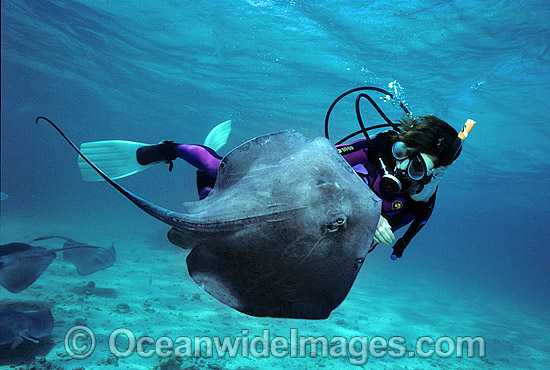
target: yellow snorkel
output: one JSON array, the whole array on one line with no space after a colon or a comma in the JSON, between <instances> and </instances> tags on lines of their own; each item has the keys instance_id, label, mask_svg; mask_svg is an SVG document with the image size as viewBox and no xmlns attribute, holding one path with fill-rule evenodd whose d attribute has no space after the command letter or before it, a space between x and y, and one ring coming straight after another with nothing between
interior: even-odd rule
<instances>
[{"instance_id":1,"label":"yellow snorkel","mask_svg":"<svg viewBox=\"0 0 550 370\"><path fill-rule=\"evenodd\" d=\"M442 157L439 163L439 166L449 166L459 155L462 149L462 145L465 140L476 123L473 119L468 119L465 123L457 138L456 137L448 150L447 149L446 155Z\"/></svg>"},{"instance_id":2,"label":"yellow snorkel","mask_svg":"<svg viewBox=\"0 0 550 370\"><path fill-rule=\"evenodd\" d=\"M464 141L468 136L470 132L476 123L477 122L471 119L469 119L465 122L464 126L458 135L458 137Z\"/></svg>"}]
</instances>

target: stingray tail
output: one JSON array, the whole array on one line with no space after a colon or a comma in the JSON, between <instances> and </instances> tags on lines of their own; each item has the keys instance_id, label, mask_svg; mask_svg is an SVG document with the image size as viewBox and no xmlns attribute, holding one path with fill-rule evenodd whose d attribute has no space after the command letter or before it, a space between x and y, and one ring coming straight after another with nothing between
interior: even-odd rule
<instances>
[{"instance_id":1,"label":"stingray tail","mask_svg":"<svg viewBox=\"0 0 550 370\"><path fill-rule=\"evenodd\" d=\"M86 162L107 182L128 199L145 212L163 222L173 226L178 226L185 222L185 216L182 214L174 212L158 206L141 198L122 187L108 176L84 155L79 149L64 133L57 125L47 118L39 115L35 120L35 124L41 119L46 121L55 128L58 132L72 147L82 158Z\"/></svg>"}]
</instances>

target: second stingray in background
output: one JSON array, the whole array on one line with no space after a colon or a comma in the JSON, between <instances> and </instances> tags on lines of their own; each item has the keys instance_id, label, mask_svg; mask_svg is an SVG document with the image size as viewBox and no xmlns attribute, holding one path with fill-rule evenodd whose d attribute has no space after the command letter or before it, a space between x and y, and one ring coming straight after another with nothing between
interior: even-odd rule
<instances>
[{"instance_id":1,"label":"second stingray in background","mask_svg":"<svg viewBox=\"0 0 550 370\"><path fill-rule=\"evenodd\" d=\"M57 238L65 240L63 248L57 249L49 249L39 246L34 246L24 243L11 243L0 246L0 285L12 293L18 293L24 290L35 282L54 260L57 252L63 251L63 258L73 264L80 275L87 275L110 267L116 263L116 252L114 248L114 244L107 248L99 247L81 243L71 239L59 236L44 236L35 239L29 243L42 240Z\"/></svg>"}]
</instances>

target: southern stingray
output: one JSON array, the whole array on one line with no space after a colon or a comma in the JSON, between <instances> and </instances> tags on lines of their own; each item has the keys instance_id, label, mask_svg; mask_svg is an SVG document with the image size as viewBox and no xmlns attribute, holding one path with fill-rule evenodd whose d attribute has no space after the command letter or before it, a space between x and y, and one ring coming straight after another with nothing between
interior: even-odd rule
<instances>
[{"instance_id":1,"label":"southern stingray","mask_svg":"<svg viewBox=\"0 0 550 370\"><path fill-rule=\"evenodd\" d=\"M54 326L54 322L49 305L42 302L23 301L19 302L4 302L0 303L0 346L5 345L10 345L11 349L15 348L25 339L36 343L41 339L51 334Z\"/></svg>"},{"instance_id":2,"label":"southern stingray","mask_svg":"<svg viewBox=\"0 0 550 370\"><path fill-rule=\"evenodd\" d=\"M89 245L66 238L57 236L45 236L33 240L32 242L48 239L56 238L60 238L66 241L61 249L48 249L41 246L34 246L24 243L11 243L0 246L0 286L13 293L18 293L24 290L35 282L54 260L56 256L56 252L62 251L64 259L70 262L76 267L77 271L80 275L88 275L95 272L112 266L116 261L116 254L113 245L108 249Z\"/></svg>"},{"instance_id":3,"label":"southern stingray","mask_svg":"<svg viewBox=\"0 0 550 370\"><path fill-rule=\"evenodd\" d=\"M64 260L71 262L75 267L79 275L85 276L110 267L116 263L116 252L114 247L114 243L108 248L94 246L83 243L61 236L44 236L34 239L33 242L36 241L58 238L57 239L65 240L62 250Z\"/></svg>"},{"instance_id":4,"label":"southern stingray","mask_svg":"<svg viewBox=\"0 0 550 370\"><path fill-rule=\"evenodd\" d=\"M12 293L19 293L35 282L38 278L54 260L56 256L55 251L47 249L43 247L33 247L25 243L12 243L0 246L0 285Z\"/></svg>"},{"instance_id":5,"label":"southern stingray","mask_svg":"<svg viewBox=\"0 0 550 370\"><path fill-rule=\"evenodd\" d=\"M319 319L327 318L332 310L340 304L348 293L361 267L374 234L381 210L381 201L357 175L329 141L323 138L309 139L294 131L287 131L261 136L246 142L233 150L222 159L214 189L203 201L185 203L180 214L155 205L133 194L109 178L90 162L58 127L45 117L37 117L49 122L80 155L108 182L137 206L154 217L172 226L168 238L175 244L192 250L186 259L191 278L209 293L223 303L249 315L294 318Z\"/></svg>"}]
</instances>

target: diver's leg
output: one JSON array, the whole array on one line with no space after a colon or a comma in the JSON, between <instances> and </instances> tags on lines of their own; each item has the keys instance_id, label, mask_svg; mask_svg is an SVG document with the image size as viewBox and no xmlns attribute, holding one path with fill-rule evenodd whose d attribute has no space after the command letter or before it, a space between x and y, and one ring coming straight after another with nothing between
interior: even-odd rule
<instances>
[{"instance_id":1,"label":"diver's leg","mask_svg":"<svg viewBox=\"0 0 550 370\"><path fill-rule=\"evenodd\" d=\"M144 165L161 162L168 162L172 167L172 161L179 157L185 160L197 168L197 186L200 200L204 199L214 187L220 163L222 158L213 149L200 145L194 145L180 144L166 141L159 144L141 147L137 152L137 159L140 164Z\"/></svg>"},{"instance_id":2,"label":"diver's leg","mask_svg":"<svg viewBox=\"0 0 550 370\"><path fill-rule=\"evenodd\" d=\"M179 157L185 160L199 170L204 172L212 178L216 178L219 166L222 158L213 149L200 145L192 145L182 144L167 141L154 145L144 146L138 149L136 154L138 162L142 165L147 165L152 163L165 162L169 163Z\"/></svg>"},{"instance_id":3,"label":"diver's leg","mask_svg":"<svg viewBox=\"0 0 550 370\"><path fill-rule=\"evenodd\" d=\"M182 144L177 147L177 155L198 169L196 182L200 201L208 195L215 185L215 180L217 176L219 166L222 158L215 151L208 147L199 145L192 145Z\"/></svg>"},{"instance_id":4,"label":"diver's leg","mask_svg":"<svg viewBox=\"0 0 550 370\"><path fill-rule=\"evenodd\" d=\"M192 145L182 144L177 147L176 153L178 157L183 159L198 169L198 170L203 172L211 178L215 179L217 176L219 166L222 158L215 151L208 147L200 145Z\"/></svg>"},{"instance_id":5,"label":"diver's leg","mask_svg":"<svg viewBox=\"0 0 550 370\"><path fill-rule=\"evenodd\" d=\"M205 198L210 192L214 187L215 183L215 178L208 176L205 172L201 171L197 171L196 176L197 189L199 194L199 199L201 200Z\"/></svg>"}]
</instances>

